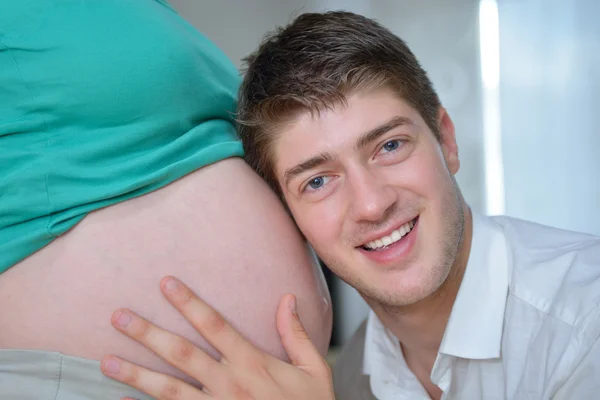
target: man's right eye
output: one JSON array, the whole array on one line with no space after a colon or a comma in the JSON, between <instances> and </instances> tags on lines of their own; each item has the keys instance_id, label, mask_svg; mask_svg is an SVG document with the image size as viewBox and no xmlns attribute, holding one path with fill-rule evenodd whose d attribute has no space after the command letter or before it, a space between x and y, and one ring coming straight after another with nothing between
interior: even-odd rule
<instances>
[{"instance_id":1,"label":"man's right eye","mask_svg":"<svg viewBox=\"0 0 600 400\"><path fill-rule=\"evenodd\" d=\"M326 183L327 179L327 178L323 176L319 176L317 177L311 178L306 185L304 191L314 191L319 189Z\"/></svg>"}]
</instances>

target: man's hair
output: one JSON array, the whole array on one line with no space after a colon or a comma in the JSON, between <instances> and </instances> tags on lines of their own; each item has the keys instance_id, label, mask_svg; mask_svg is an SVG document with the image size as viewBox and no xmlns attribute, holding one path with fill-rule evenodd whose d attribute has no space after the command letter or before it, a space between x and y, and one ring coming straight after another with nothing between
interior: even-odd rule
<instances>
[{"instance_id":1,"label":"man's hair","mask_svg":"<svg viewBox=\"0 0 600 400\"><path fill-rule=\"evenodd\" d=\"M440 101L426 73L404 41L373 20L348 12L304 13L285 28L280 28L266 36L257 51L246 58L246 73L240 89L237 119L239 131L248 163L275 191L283 199L282 191L274 173L275 159L272 146L276 138L277 128L301 112L309 112L313 115L340 104L346 104L346 98L357 91L373 89L385 86L393 90L418 111L434 134L439 138L437 119Z\"/></svg>"}]
</instances>

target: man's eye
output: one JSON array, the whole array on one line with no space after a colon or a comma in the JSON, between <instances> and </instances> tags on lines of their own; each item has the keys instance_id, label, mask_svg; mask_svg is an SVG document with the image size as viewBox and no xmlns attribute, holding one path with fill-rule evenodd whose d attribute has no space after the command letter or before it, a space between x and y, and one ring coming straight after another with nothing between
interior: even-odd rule
<instances>
[{"instance_id":1,"label":"man's eye","mask_svg":"<svg viewBox=\"0 0 600 400\"><path fill-rule=\"evenodd\" d=\"M395 150L399 148L400 146L400 140L390 140L383 145L382 150L386 152L390 152Z\"/></svg>"},{"instance_id":2,"label":"man's eye","mask_svg":"<svg viewBox=\"0 0 600 400\"><path fill-rule=\"evenodd\" d=\"M327 181L327 177L321 176L317 176L319 177L312 178L306 185L304 190L307 191L314 191L320 189Z\"/></svg>"},{"instance_id":3,"label":"man's eye","mask_svg":"<svg viewBox=\"0 0 600 400\"><path fill-rule=\"evenodd\" d=\"M324 178L322 177L315 177L317 178L313 178L308 184L309 187L313 189L317 189L321 187L324 183Z\"/></svg>"}]
</instances>

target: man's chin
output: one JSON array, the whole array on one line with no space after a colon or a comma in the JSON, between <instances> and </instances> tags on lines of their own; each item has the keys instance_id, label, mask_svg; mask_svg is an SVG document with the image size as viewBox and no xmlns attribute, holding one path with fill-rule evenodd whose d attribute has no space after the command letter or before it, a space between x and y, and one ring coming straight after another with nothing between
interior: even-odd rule
<instances>
[{"instance_id":1,"label":"man's chin","mask_svg":"<svg viewBox=\"0 0 600 400\"><path fill-rule=\"evenodd\" d=\"M407 287L404 285L395 285L390 286L389 282L383 283L373 283L367 286L365 285L357 290L369 305L374 308L378 306L386 307L399 308L410 306L415 304L426 298L427 294L422 287Z\"/></svg>"}]
</instances>

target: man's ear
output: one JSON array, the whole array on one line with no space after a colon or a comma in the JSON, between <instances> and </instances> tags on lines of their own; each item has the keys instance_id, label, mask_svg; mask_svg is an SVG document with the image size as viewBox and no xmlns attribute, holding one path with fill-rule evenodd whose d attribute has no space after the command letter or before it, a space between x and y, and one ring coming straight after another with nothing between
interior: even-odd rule
<instances>
[{"instance_id":1,"label":"man's ear","mask_svg":"<svg viewBox=\"0 0 600 400\"><path fill-rule=\"evenodd\" d=\"M440 107L438 113L438 128L440 136L439 140L443 152L444 158L450 172L454 175L457 173L460 167L460 162L458 154L458 147L456 141L454 125L450 117L445 108Z\"/></svg>"}]
</instances>

